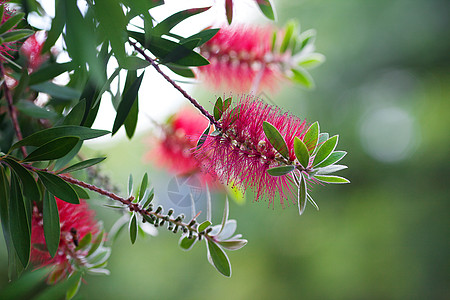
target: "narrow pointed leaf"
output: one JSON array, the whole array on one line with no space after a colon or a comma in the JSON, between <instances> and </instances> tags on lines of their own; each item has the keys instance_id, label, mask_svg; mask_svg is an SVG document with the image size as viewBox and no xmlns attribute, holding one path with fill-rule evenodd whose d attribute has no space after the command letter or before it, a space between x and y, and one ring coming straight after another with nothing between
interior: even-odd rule
<instances>
[{"instance_id":1,"label":"narrow pointed leaf","mask_svg":"<svg viewBox=\"0 0 450 300\"><path fill-rule=\"evenodd\" d=\"M306 181L303 175L301 173L301 178L300 183L298 187L298 199L299 215L302 215L304 211L306 206L307 196L307 190Z\"/></svg>"},{"instance_id":2,"label":"narrow pointed leaf","mask_svg":"<svg viewBox=\"0 0 450 300\"><path fill-rule=\"evenodd\" d=\"M51 257L54 257L58 248L60 240L60 223L58 210L55 197L46 191L43 198L43 223L45 240L46 246Z\"/></svg>"},{"instance_id":3,"label":"narrow pointed leaf","mask_svg":"<svg viewBox=\"0 0 450 300\"><path fill-rule=\"evenodd\" d=\"M145 173L142 179L141 184L139 190L139 199L142 199L147 189L148 183L148 175L149 174Z\"/></svg>"},{"instance_id":4,"label":"narrow pointed leaf","mask_svg":"<svg viewBox=\"0 0 450 300\"><path fill-rule=\"evenodd\" d=\"M195 238L190 239L186 236L180 239L179 245L183 250L187 251L191 249L192 249L193 245L196 243L197 239Z\"/></svg>"},{"instance_id":5,"label":"narrow pointed leaf","mask_svg":"<svg viewBox=\"0 0 450 300\"><path fill-rule=\"evenodd\" d=\"M28 201L39 201L41 197L41 194L34 178L32 174L25 168L20 164L14 160L10 158L4 158L4 160L11 168L15 172L22 183L22 185L24 188L24 195Z\"/></svg>"},{"instance_id":6,"label":"narrow pointed leaf","mask_svg":"<svg viewBox=\"0 0 450 300\"><path fill-rule=\"evenodd\" d=\"M313 165L314 167L320 164L321 163L330 156L330 155L334 150L335 149L338 142L338 135L335 135L322 144L316 154L314 158Z\"/></svg>"},{"instance_id":7,"label":"narrow pointed leaf","mask_svg":"<svg viewBox=\"0 0 450 300\"><path fill-rule=\"evenodd\" d=\"M89 231L79 242L78 245L75 249L75 251L77 251L81 249L83 249L89 245L92 239L92 235Z\"/></svg>"},{"instance_id":8,"label":"narrow pointed leaf","mask_svg":"<svg viewBox=\"0 0 450 300\"><path fill-rule=\"evenodd\" d=\"M347 153L346 151L334 151L328 156L329 157L314 167L316 168L325 167L333 164L341 160Z\"/></svg>"},{"instance_id":9,"label":"narrow pointed leaf","mask_svg":"<svg viewBox=\"0 0 450 300\"><path fill-rule=\"evenodd\" d=\"M294 140L294 148L295 154L297 159L300 163L305 169L308 167L310 155L309 154L308 149L304 142L300 139L297 137L295 137Z\"/></svg>"},{"instance_id":10,"label":"narrow pointed leaf","mask_svg":"<svg viewBox=\"0 0 450 300\"><path fill-rule=\"evenodd\" d=\"M130 220L129 227L130 239L132 244L134 244L137 238L138 227L136 214L133 213L132 217Z\"/></svg>"},{"instance_id":11,"label":"narrow pointed leaf","mask_svg":"<svg viewBox=\"0 0 450 300\"><path fill-rule=\"evenodd\" d=\"M345 169L349 168L345 165L330 165L325 167L319 168L317 169L316 174L321 175L323 175L332 173Z\"/></svg>"},{"instance_id":12,"label":"narrow pointed leaf","mask_svg":"<svg viewBox=\"0 0 450 300\"><path fill-rule=\"evenodd\" d=\"M204 231L206 229L212 224L210 221L207 220L205 221L199 225L198 229L197 227L197 232L199 233Z\"/></svg>"},{"instance_id":13,"label":"narrow pointed leaf","mask_svg":"<svg viewBox=\"0 0 450 300\"><path fill-rule=\"evenodd\" d=\"M274 9L272 6L272 5L269 0L255 0L263 14L268 18L271 20L275 20L275 14Z\"/></svg>"},{"instance_id":14,"label":"narrow pointed leaf","mask_svg":"<svg viewBox=\"0 0 450 300\"><path fill-rule=\"evenodd\" d=\"M133 192L133 178L132 174L129 174L127 189L128 196L131 196Z\"/></svg>"},{"instance_id":15,"label":"narrow pointed leaf","mask_svg":"<svg viewBox=\"0 0 450 300\"><path fill-rule=\"evenodd\" d=\"M314 81L311 75L306 70L302 68L297 68L299 69L291 69L292 75L290 79L296 83L300 84L309 89L314 89L315 85Z\"/></svg>"},{"instance_id":16,"label":"narrow pointed leaf","mask_svg":"<svg viewBox=\"0 0 450 300\"><path fill-rule=\"evenodd\" d=\"M232 23L233 15L233 0L226 0L225 3L226 16L227 18L228 24L230 24Z\"/></svg>"},{"instance_id":17,"label":"narrow pointed leaf","mask_svg":"<svg viewBox=\"0 0 450 300\"><path fill-rule=\"evenodd\" d=\"M57 173L68 173L87 168L99 163L106 159L106 157L102 157L98 158L94 158L85 160L68 167L65 169Z\"/></svg>"},{"instance_id":18,"label":"narrow pointed leaf","mask_svg":"<svg viewBox=\"0 0 450 300\"><path fill-rule=\"evenodd\" d=\"M37 173L40 179L44 185L48 190L51 193L55 196L64 201L73 204L79 204L79 199L77 194L73 188L61 178L53 174L39 171Z\"/></svg>"},{"instance_id":19,"label":"narrow pointed leaf","mask_svg":"<svg viewBox=\"0 0 450 300\"><path fill-rule=\"evenodd\" d=\"M109 131L92 129L90 128L81 126L65 125L42 130L32 134L26 137L13 145L9 151L16 149L22 146L34 146L38 147L57 138L68 136L74 136L80 138L80 140L86 140L96 138L110 133Z\"/></svg>"},{"instance_id":20,"label":"narrow pointed leaf","mask_svg":"<svg viewBox=\"0 0 450 300\"><path fill-rule=\"evenodd\" d=\"M223 111L223 102L221 97L218 97L218 98L214 106L214 111L213 109L214 114L214 118L217 122L222 117Z\"/></svg>"},{"instance_id":21,"label":"narrow pointed leaf","mask_svg":"<svg viewBox=\"0 0 450 300\"><path fill-rule=\"evenodd\" d=\"M329 134L327 133L320 133L319 135L318 146L320 146L326 141L329 139Z\"/></svg>"},{"instance_id":22,"label":"narrow pointed leaf","mask_svg":"<svg viewBox=\"0 0 450 300\"><path fill-rule=\"evenodd\" d=\"M62 124L65 125L76 125L76 126L80 125L83 119L86 108L86 100L82 99L74 106L64 119Z\"/></svg>"},{"instance_id":23,"label":"narrow pointed leaf","mask_svg":"<svg viewBox=\"0 0 450 300\"><path fill-rule=\"evenodd\" d=\"M206 140L208 136L210 130L210 126L208 126L204 132L202 134L197 143L196 148L197 150L200 149Z\"/></svg>"},{"instance_id":24,"label":"narrow pointed leaf","mask_svg":"<svg viewBox=\"0 0 450 300\"><path fill-rule=\"evenodd\" d=\"M327 175L315 175L314 178L327 183L338 184L342 184L349 183L351 182L347 179L339 176Z\"/></svg>"},{"instance_id":25,"label":"narrow pointed leaf","mask_svg":"<svg viewBox=\"0 0 450 300\"><path fill-rule=\"evenodd\" d=\"M268 122L264 121L263 124L263 129L266 136L269 141L272 145L284 158L289 159L289 153L286 142L278 130L278 129Z\"/></svg>"},{"instance_id":26,"label":"narrow pointed leaf","mask_svg":"<svg viewBox=\"0 0 450 300\"><path fill-rule=\"evenodd\" d=\"M319 207L318 206L311 196L308 194L307 197L308 201L315 207L317 211L319 211Z\"/></svg>"},{"instance_id":27,"label":"narrow pointed leaf","mask_svg":"<svg viewBox=\"0 0 450 300\"><path fill-rule=\"evenodd\" d=\"M8 18L0 27L0 34L2 34L13 28L15 26L24 18L25 14L23 13L16 13ZM2 6L5 5L4 3Z\"/></svg>"},{"instance_id":28,"label":"narrow pointed leaf","mask_svg":"<svg viewBox=\"0 0 450 300\"><path fill-rule=\"evenodd\" d=\"M228 221L229 211L229 205L228 198L226 198L223 214L222 222L221 224L221 228L219 232L217 233L219 234L224 230L225 226L226 225Z\"/></svg>"},{"instance_id":29,"label":"narrow pointed leaf","mask_svg":"<svg viewBox=\"0 0 450 300\"><path fill-rule=\"evenodd\" d=\"M15 250L23 267L26 268L29 262L31 246L31 225L28 220L26 208L20 186L16 175L14 173L11 177L11 187L9 211L9 228L14 230L10 230L12 242L13 242Z\"/></svg>"},{"instance_id":30,"label":"narrow pointed leaf","mask_svg":"<svg viewBox=\"0 0 450 300\"><path fill-rule=\"evenodd\" d=\"M240 240L235 240L219 241L218 244L222 247L228 250L236 250L240 249L246 245L248 241L244 239L238 239Z\"/></svg>"},{"instance_id":31,"label":"narrow pointed leaf","mask_svg":"<svg viewBox=\"0 0 450 300\"><path fill-rule=\"evenodd\" d=\"M306 132L304 137L303 140L308 149L309 154L312 154L316 148L318 143L319 133L319 124L320 123L316 122L310 126Z\"/></svg>"},{"instance_id":32,"label":"narrow pointed leaf","mask_svg":"<svg viewBox=\"0 0 450 300\"><path fill-rule=\"evenodd\" d=\"M41 146L32 152L23 160L24 162L33 161L39 161L52 160L60 158L64 156L72 150L77 144L80 139L77 137L61 137L47 143Z\"/></svg>"},{"instance_id":33,"label":"narrow pointed leaf","mask_svg":"<svg viewBox=\"0 0 450 300\"><path fill-rule=\"evenodd\" d=\"M223 112L225 112L230 106L232 102L232 97L230 97L226 99L223 102Z\"/></svg>"},{"instance_id":34,"label":"narrow pointed leaf","mask_svg":"<svg viewBox=\"0 0 450 300\"><path fill-rule=\"evenodd\" d=\"M190 17L203 12L206 11L212 7L205 7L203 8L196 8L184 10L176 13L172 15L165 19L155 26L152 32L152 34L156 34L161 35L167 33L175 26L186 19Z\"/></svg>"},{"instance_id":35,"label":"narrow pointed leaf","mask_svg":"<svg viewBox=\"0 0 450 300\"><path fill-rule=\"evenodd\" d=\"M208 240L208 250L214 267L223 275L227 277L231 277L231 266L228 258L224 251L220 248L217 244L210 240Z\"/></svg>"},{"instance_id":36,"label":"narrow pointed leaf","mask_svg":"<svg viewBox=\"0 0 450 300\"><path fill-rule=\"evenodd\" d=\"M287 174L293 171L296 167L292 165L285 165L287 166L282 166L276 167L269 169L266 171L269 175L274 176L282 176Z\"/></svg>"}]
</instances>

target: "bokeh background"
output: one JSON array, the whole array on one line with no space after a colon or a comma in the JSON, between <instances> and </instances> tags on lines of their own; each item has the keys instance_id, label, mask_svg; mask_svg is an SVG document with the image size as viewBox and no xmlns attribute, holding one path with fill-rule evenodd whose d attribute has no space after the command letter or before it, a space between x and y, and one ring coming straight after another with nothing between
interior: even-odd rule
<instances>
[{"instance_id":1,"label":"bokeh background","mask_svg":"<svg viewBox=\"0 0 450 300\"><path fill-rule=\"evenodd\" d=\"M340 134L339 149L350 152L342 162L350 167L340 173L352 181L350 185L317 187L311 193L320 207L319 213L310 205L300 218L296 206L268 208L268 202L253 203L250 192L244 204L230 202L231 217L238 220L238 232L250 241L242 250L229 253L233 268L232 278L226 278L217 273L207 261L205 245L198 245L190 252L182 252L177 245L179 236L161 229L157 237L140 238L132 247L126 232L115 242L109 265L111 276L89 276L79 292L77 299L226 299L450 299L450 228L449 207L450 141L448 134L450 127L450 31L449 4L447 0L346 1L318 0L287 1L276 1L279 25L291 18L299 19L303 30L313 28L317 30L317 50L327 56L326 63L312 72L317 88L309 92L295 86L287 86L281 93L264 95L268 100L311 122L319 120L323 131ZM101 171L112 178L114 184L123 189L130 171L136 179L148 172L161 202L167 201L168 182L174 177L141 158L150 148L148 141L150 133L143 133L131 142L124 140L107 149L94 148L91 152L108 155L109 159L102 165ZM108 230L119 215L97 203L91 202ZM220 221L225 195L216 192L213 197L215 223ZM206 106L211 109L214 92L194 90L194 95ZM6 258L1 244L0 286L6 285Z\"/></svg>"}]
</instances>

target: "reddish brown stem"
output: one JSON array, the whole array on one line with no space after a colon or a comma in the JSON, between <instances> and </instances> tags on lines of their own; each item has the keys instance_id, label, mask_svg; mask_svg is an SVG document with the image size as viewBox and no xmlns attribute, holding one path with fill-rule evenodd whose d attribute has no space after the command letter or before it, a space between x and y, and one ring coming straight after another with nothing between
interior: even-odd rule
<instances>
[{"instance_id":1,"label":"reddish brown stem","mask_svg":"<svg viewBox=\"0 0 450 300\"><path fill-rule=\"evenodd\" d=\"M199 104L197 100L196 100L192 97L160 69L159 65L155 63L155 61L151 58L140 48L136 45L136 43L130 41L130 43L134 48L134 49L142 55L156 70L159 73L175 88L187 99L191 102L191 104L195 107L207 118L208 118L211 124L214 124L217 129L221 129L221 126L208 111Z\"/></svg>"},{"instance_id":2,"label":"reddish brown stem","mask_svg":"<svg viewBox=\"0 0 450 300\"><path fill-rule=\"evenodd\" d=\"M8 111L12 121L15 133L18 139L18 140L22 140L23 138L18 121L17 115L17 111L13 104L13 100L10 89L8 87L6 83L6 79L3 82L3 89L5 98L7 102ZM3 64L0 63L0 78L5 79L5 74L6 74L4 69ZM20 148L24 157L28 156L26 150L23 146Z\"/></svg>"}]
</instances>

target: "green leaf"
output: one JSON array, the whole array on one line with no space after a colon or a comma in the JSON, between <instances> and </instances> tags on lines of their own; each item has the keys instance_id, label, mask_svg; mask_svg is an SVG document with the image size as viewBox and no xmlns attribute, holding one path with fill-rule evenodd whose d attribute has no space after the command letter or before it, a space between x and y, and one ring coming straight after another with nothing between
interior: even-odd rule
<instances>
[{"instance_id":1,"label":"green leaf","mask_svg":"<svg viewBox=\"0 0 450 300\"><path fill-rule=\"evenodd\" d=\"M300 163L305 169L308 167L310 155L309 154L308 149L304 142L300 139L297 137L295 137L294 140L294 149L296 157Z\"/></svg>"},{"instance_id":2,"label":"green leaf","mask_svg":"<svg viewBox=\"0 0 450 300\"><path fill-rule=\"evenodd\" d=\"M312 53L307 56L302 58L298 63L298 65L304 68L309 69L314 68L322 64L325 60L325 56L319 53Z\"/></svg>"},{"instance_id":3,"label":"green leaf","mask_svg":"<svg viewBox=\"0 0 450 300\"><path fill-rule=\"evenodd\" d=\"M181 43L184 43L191 40L199 40L197 46L198 47L199 47L208 41L217 34L220 29L205 29L191 36L184 39L180 40Z\"/></svg>"},{"instance_id":4,"label":"green leaf","mask_svg":"<svg viewBox=\"0 0 450 300\"><path fill-rule=\"evenodd\" d=\"M323 175L332 173L345 169L349 168L345 165L337 165L333 164L325 167L319 168L316 170L316 174L319 175Z\"/></svg>"},{"instance_id":5,"label":"green leaf","mask_svg":"<svg viewBox=\"0 0 450 300\"><path fill-rule=\"evenodd\" d=\"M214 242L208 239L207 247L213 266L223 275L227 277L231 277L231 266L228 258L224 251Z\"/></svg>"},{"instance_id":6,"label":"green leaf","mask_svg":"<svg viewBox=\"0 0 450 300\"><path fill-rule=\"evenodd\" d=\"M196 243L197 239L195 238L190 239L186 236L180 239L179 245L183 250L187 251L191 249L192 249L193 245Z\"/></svg>"},{"instance_id":7,"label":"green leaf","mask_svg":"<svg viewBox=\"0 0 450 300\"><path fill-rule=\"evenodd\" d=\"M315 175L314 178L327 183L338 184L342 184L349 183L351 182L347 179L339 176L327 175Z\"/></svg>"},{"instance_id":8,"label":"green leaf","mask_svg":"<svg viewBox=\"0 0 450 300\"><path fill-rule=\"evenodd\" d=\"M315 166L315 168L325 167L333 164L341 160L347 153L346 151L333 151L328 158L323 161Z\"/></svg>"},{"instance_id":9,"label":"green leaf","mask_svg":"<svg viewBox=\"0 0 450 300\"><path fill-rule=\"evenodd\" d=\"M80 139L77 137L61 137L47 143L41 146L32 152L23 160L24 162L35 161L39 161L52 160L60 158L64 156L72 150L77 144Z\"/></svg>"},{"instance_id":10,"label":"green leaf","mask_svg":"<svg viewBox=\"0 0 450 300\"><path fill-rule=\"evenodd\" d=\"M76 126L80 125L83 119L86 108L86 101L87 100L83 99L76 104L66 116L61 124L66 125L76 125Z\"/></svg>"},{"instance_id":11,"label":"green leaf","mask_svg":"<svg viewBox=\"0 0 450 300\"><path fill-rule=\"evenodd\" d=\"M81 140L86 140L96 138L110 133L109 131L92 129L87 127L79 126L68 125L64 126L60 126L42 130L34 133L19 141L12 146L9 152L22 146L34 146L38 147L57 138L68 136L73 136L77 137Z\"/></svg>"},{"instance_id":12,"label":"green leaf","mask_svg":"<svg viewBox=\"0 0 450 300\"><path fill-rule=\"evenodd\" d=\"M34 178L32 174L25 168L20 164L14 160L10 158L4 158L4 160L11 168L17 175L22 183L24 195L31 204L34 201L40 201L41 197L41 194Z\"/></svg>"},{"instance_id":13,"label":"green leaf","mask_svg":"<svg viewBox=\"0 0 450 300\"><path fill-rule=\"evenodd\" d=\"M236 250L240 249L245 246L248 242L247 240L243 239L239 239L235 240L219 241L218 243L221 247L226 249L227 250Z\"/></svg>"},{"instance_id":14,"label":"green leaf","mask_svg":"<svg viewBox=\"0 0 450 300\"><path fill-rule=\"evenodd\" d=\"M51 80L56 77L63 73L73 70L76 65L72 62L60 63L53 62L40 68L29 75L29 86L34 85L45 82Z\"/></svg>"},{"instance_id":15,"label":"green leaf","mask_svg":"<svg viewBox=\"0 0 450 300\"><path fill-rule=\"evenodd\" d=\"M88 199L90 198L89 195L84 188L81 187L74 184L70 184L70 185L75 191L78 196L79 199Z\"/></svg>"},{"instance_id":16,"label":"green leaf","mask_svg":"<svg viewBox=\"0 0 450 300\"><path fill-rule=\"evenodd\" d=\"M223 216L220 230L217 235L219 235L224 229L228 221L229 213L229 205L228 198L226 198L223 214Z\"/></svg>"},{"instance_id":17,"label":"green leaf","mask_svg":"<svg viewBox=\"0 0 450 300\"><path fill-rule=\"evenodd\" d=\"M218 97L214 106L213 112L214 116L214 118L217 122L222 117L223 111L223 102L221 97Z\"/></svg>"},{"instance_id":18,"label":"green leaf","mask_svg":"<svg viewBox=\"0 0 450 300\"><path fill-rule=\"evenodd\" d=\"M0 36L2 39L3 43L7 43L17 41L21 39L23 39L32 35L34 32L33 30L25 29L18 29L20 30L15 30L8 32L5 33Z\"/></svg>"},{"instance_id":19,"label":"green leaf","mask_svg":"<svg viewBox=\"0 0 450 300\"><path fill-rule=\"evenodd\" d=\"M43 224L46 246L51 257L54 257L59 246L60 238L60 222L58 210L55 197L51 195L48 191L45 191L43 199Z\"/></svg>"},{"instance_id":20,"label":"green leaf","mask_svg":"<svg viewBox=\"0 0 450 300\"><path fill-rule=\"evenodd\" d=\"M188 68L178 67L169 63L165 65L173 72L178 75L188 78L195 78L195 76L194 72L190 69Z\"/></svg>"},{"instance_id":21,"label":"green leaf","mask_svg":"<svg viewBox=\"0 0 450 300\"><path fill-rule=\"evenodd\" d=\"M72 160L79 152L83 144L83 141L78 141L78 142L75 147L64 156L56 161L53 168L55 170L60 169L67 165L68 163L72 161Z\"/></svg>"},{"instance_id":22,"label":"green leaf","mask_svg":"<svg viewBox=\"0 0 450 300\"><path fill-rule=\"evenodd\" d=\"M11 235L11 237L15 250L23 267L26 268L29 262L31 246L31 226L27 217L26 205L25 205L21 189L16 174L11 174L11 184L9 208L9 226Z\"/></svg>"},{"instance_id":23,"label":"green leaf","mask_svg":"<svg viewBox=\"0 0 450 300\"><path fill-rule=\"evenodd\" d=\"M147 61L135 56L128 56L130 57L126 57L121 61L121 65L120 65L123 69L130 70L135 70L144 68L150 65L151 64Z\"/></svg>"},{"instance_id":24,"label":"green leaf","mask_svg":"<svg viewBox=\"0 0 450 300\"><path fill-rule=\"evenodd\" d=\"M8 18L0 27L0 35L7 32L9 30L16 26L24 17L26 15L23 13L16 13ZM2 5L2 6L3 7L5 4Z\"/></svg>"},{"instance_id":25,"label":"green leaf","mask_svg":"<svg viewBox=\"0 0 450 300\"><path fill-rule=\"evenodd\" d=\"M197 227L197 232L200 233L207 229L212 223L209 221L207 220L205 221L199 225L198 229Z\"/></svg>"},{"instance_id":26,"label":"green leaf","mask_svg":"<svg viewBox=\"0 0 450 300\"><path fill-rule=\"evenodd\" d=\"M335 135L322 144L314 157L313 166L314 167L318 165L330 156L330 155L334 150L335 149L338 142L338 135Z\"/></svg>"},{"instance_id":27,"label":"green leaf","mask_svg":"<svg viewBox=\"0 0 450 300\"><path fill-rule=\"evenodd\" d=\"M135 213L134 212L130 220L129 225L129 230L131 243L134 244L137 238L137 233L138 229L137 218Z\"/></svg>"},{"instance_id":28,"label":"green leaf","mask_svg":"<svg viewBox=\"0 0 450 300\"><path fill-rule=\"evenodd\" d=\"M308 149L309 154L312 154L316 148L318 143L319 131L319 124L317 121L311 125L310 126L306 132L304 137L303 140Z\"/></svg>"},{"instance_id":29,"label":"green leaf","mask_svg":"<svg viewBox=\"0 0 450 300\"><path fill-rule=\"evenodd\" d=\"M266 172L270 175L273 176L282 176L287 174L291 172L296 169L296 167L292 165L285 165L287 166L282 166L276 167L269 169L268 168Z\"/></svg>"},{"instance_id":30,"label":"green leaf","mask_svg":"<svg viewBox=\"0 0 450 300\"><path fill-rule=\"evenodd\" d=\"M142 179L141 184L139 190L139 199L142 199L144 195L148 185L148 177L147 173L145 173Z\"/></svg>"},{"instance_id":31,"label":"green leaf","mask_svg":"<svg viewBox=\"0 0 450 300\"><path fill-rule=\"evenodd\" d=\"M208 126L202 134L198 141L196 146L196 150L200 149L206 140L208 136L210 130L210 126Z\"/></svg>"},{"instance_id":32,"label":"green leaf","mask_svg":"<svg viewBox=\"0 0 450 300\"><path fill-rule=\"evenodd\" d=\"M205 7L203 8L196 8L184 10L176 13L170 16L155 26L152 32L152 34L158 35L160 36L167 33L175 26L186 19L190 17L203 12L206 11L212 7Z\"/></svg>"},{"instance_id":33,"label":"green leaf","mask_svg":"<svg viewBox=\"0 0 450 300\"><path fill-rule=\"evenodd\" d=\"M66 202L73 204L79 204L79 200L78 196L73 188L61 178L53 174L40 171L36 172L44 185L48 190L51 193L60 199Z\"/></svg>"},{"instance_id":34,"label":"green leaf","mask_svg":"<svg viewBox=\"0 0 450 300\"><path fill-rule=\"evenodd\" d=\"M289 153L286 142L278 130L278 129L268 122L264 121L263 124L263 129L266 136L269 141L274 148L285 158L289 160Z\"/></svg>"},{"instance_id":35,"label":"green leaf","mask_svg":"<svg viewBox=\"0 0 450 300\"><path fill-rule=\"evenodd\" d=\"M75 251L77 251L83 249L89 245L92 239L92 235L89 231L81 240L80 239L78 245L75 249Z\"/></svg>"},{"instance_id":36,"label":"green leaf","mask_svg":"<svg viewBox=\"0 0 450 300\"><path fill-rule=\"evenodd\" d=\"M226 99L223 102L223 112L225 112L230 106L232 102L232 97L230 97Z\"/></svg>"},{"instance_id":37,"label":"green leaf","mask_svg":"<svg viewBox=\"0 0 450 300\"><path fill-rule=\"evenodd\" d=\"M127 189L128 196L131 196L133 192L133 178L132 174L129 174Z\"/></svg>"},{"instance_id":38,"label":"green leaf","mask_svg":"<svg viewBox=\"0 0 450 300\"><path fill-rule=\"evenodd\" d=\"M105 232L103 230L95 236L95 240L92 242L91 247L88 252L87 257L91 256L100 246L102 246L104 240L104 236Z\"/></svg>"},{"instance_id":39,"label":"green leaf","mask_svg":"<svg viewBox=\"0 0 450 300\"><path fill-rule=\"evenodd\" d=\"M311 89L315 87L314 81L312 77L306 70L302 68L297 68L299 69L291 69L292 73L291 80L296 83L300 84L309 89Z\"/></svg>"},{"instance_id":40,"label":"green leaf","mask_svg":"<svg viewBox=\"0 0 450 300\"><path fill-rule=\"evenodd\" d=\"M284 53L288 48L291 43L291 40L293 35L296 28L296 24L294 21L290 21L286 26L285 33L283 40L280 47L280 53Z\"/></svg>"},{"instance_id":41,"label":"green leaf","mask_svg":"<svg viewBox=\"0 0 450 300\"><path fill-rule=\"evenodd\" d=\"M20 101L14 106L24 115L25 115L38 119L54 119L58 117L59 116L56 112L48 110L43 107L41 107L36 105L32 102L26 100L24 101Z\"/></svg>"},{"instance_id":42,"label":"green leaf","mask_svg":"<svg viewBox=\"0 0 450 300\"><path fill-rule=\"evenodd\" d=\"M182 42L175 48L169 53L161 59L161 63L163 64L170 63L170 62L175 63L180 60L187 56L189 56L197 46L200 41L201 40L197 39L195 40L191 40L184 42Z\"/></svg>"},{"instance_id":43,"label":"green leaf","mask_svg":"<svg viewBox=\"0 0 450 300\"><path fill-rule=\"evenodd\" d=\"M69 286L66 293L66 299L69 300L73 298L77 293L81 285L81 283L82 277L75 274L76 275L72 275L72 277L76 277L70 282L73 284L69 285Z\"/></svg>"},{"instance_id":44,"label":"green leaf","mask_svg":"<svg viewBox=\"0 0 450 300\"><path fill-rule=\"evenodd\" d=\"M322 145L324 142L328 140L329 136L329 134L327 133L323 133L319 134L319 136L318 145Z\"/></svg>"},{"instance_id":45,"label":"green leaf","mask_svg":"<svg viewBox=\"0 0 450 300\"><path fill-rule=\"evenodd\" d=\"M269 0L255 0L263 14L269 19L274 21L275 19L275 13L273 8Z\"/></svg>"},{"instance_id":46,"label":"green leaf","mask_svg":"<svg viewBox=\"0 0 450 300\"><path fill-rule=\"evenodd\" d=\"M67 1L55 1L55 17L52 19L51 28L47 33L47 37L42 49L42 53L45 53L50 50L50 48L54 45L61 34L63 30L65 23L66 18L65 13L65 2Z\"/></svg>"},{"instance_id":47,"label":"green leaf","mask_svg":"<svg viewBox=\"0 0 450 300\"><path fill-rule=\"evenodd\" d=\"M122 125L125 121L133 105L137 98L139 89L143 78L144 72L131 84L131 85L127 90L123 96L123 98L119 105L113 127L112 131L112 135L114 135Z\"/></svg>"},{"instance_id":48,"label":"green leaf","mask_svg":"<svg viewBox=\"0 0 450 300\"><path fill-rule=\"evenodd\" d=\"M139 97L137 96L129 112L129 113L124 122L124 125L127 137L130 139L132 138L135 132L137 125L139 112L139 108L138 103L139 103L138 99Z\"/></svg>"},{"instance_id":49,"label":"green leaf","mask_svg":"<svg viewBox=\"0 0 450 300\"><path fill-rule=\"evenodd\" d=\"M81 94L79 91L67 86L61 86L49 81L41 83L40 83L30 86L30 90L31 89L35 91L45 93L55 98L67 100L71 100L78 99L80 98Z\"/></svg>"},{"instance_id":50,"label":"green leaf","mask_svg":"<svg viewBox=\"0 0 450 300\"><path fill-rule=\"evenodd\" d=\"M8 279L11 279L12 275L12 271L14 266L13 262L16 255L11 237L9 215L9 184L4 168L0 163L0 221L2 225L2 229L8 255ZM3 288L2 292L5 292Z\"/></svg>"},{"instance_id":51,"label":"green leaf","mask_svg":"<svg viewBox=\"0 0 450 300\"><path fill-rule=\"evenodd\" d=\"M302 215L305 209L307 200L307 190L306 181L303 175L304 174L300 174L301 178L300 182L298 186L298 199L299 215Z\"/></svg>"},{"instance_id":52,"label":"green leaf","mask_svg":"<svg viewBox=\"0 0 450 300\"><path fill-rule=\"evenodd\" d=\"M233 0L226 0L225 3L226 16L227 18L228 24L230 24L232 23L233 15Z\"/></svg>"}]
</instances>

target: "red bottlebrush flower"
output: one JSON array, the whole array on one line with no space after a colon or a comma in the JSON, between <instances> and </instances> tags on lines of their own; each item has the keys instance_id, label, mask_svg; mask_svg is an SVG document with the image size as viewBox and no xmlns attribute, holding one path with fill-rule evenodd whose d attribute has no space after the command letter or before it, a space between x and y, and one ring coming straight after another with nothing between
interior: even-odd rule
<instances>
[{"instance_id":1,"label":"red bottlebrush flower","mask_svg":"<svg viewBox=\"0 0 450 300\"><path fill-rule=\"evenodd\" d=\"M200 53L209 60L211 64L197 68L199 77L212 85L216 88L224 87L228 90L239 92L256 92L260 87L274 89L283 76L282 62L290 58L290 54L274 54L272 51L272 37L274 30L270 27L246 27L241 25L221 28L217 34L200 48Z\"/></svg>"},{"instance_id":2,"label":"red bottlebrush flower","mask_svg":"<svg viewBox=\"0 0 450 300\"><path fill-rule=\"evenodd\" d=\"M71 204L56 198L60 221L60 241L58 249L53 259L44 246L45 242L43 224L43 216L35 205L32 218L32 230L31 241L32 245L31 254L31 260L40 267L53 265L54 269L48 279L55 282L70 275L74 270L71 260L82 260L87 254L85 250L75 250L77 244L86 234L91 233L94 237L99 231L99 226L94 218L95 214L93 210L90 210L87 204L84 200L80 200L80 204Z\"/></svg>"},{"instance_id":3,"label":"red bottlebrush flower","mask_svg":"<svg viewBox=\"0 0 450 300\"><path fill-rule=\"evenodd\" d=\"M263 121L269 122L277 128L287 143L290 161L294 161L295 157L294 148L294 138L298 137L303 140L306 123L295 116L285 113L279 108L267 104L258 99L249 96L241 98L234 109L229 108L223 114L221 121L221 134L208 137L202 147L196 151L196 157L203 162L204 169L217 174L220 180L227 183L234 182L238 187L254 189L256 201L265 194L269 197L269 203L273 203L274 198L279 195L281 203L284 207L284 200L296 195L297 189L292 174L276 177L269 175L266 171L271 168L284 164L283 159L270 143L263 130ZM201 160L205 157L209 159Z\"/></svg>"},{"instance_id":4,"label":"red bottlebrush flower","mask_svg":"<svg viewBox=\"0 0 450 300\"><path fill-rule=\"evenodd\" d=\"M16 51L16 47L14 46L17 44L17 40L12 42L4 42L0 43L0 62L4 62L5 61L4 57L8 57L11 58L12 56L9 52ZM0 24L4 24L6 21L12 17L12 13L11 12L8 8L6 4L7 4L8 0L0 0L0 6L3 6L3 13L2 17L0 21ZM12 29L8 30L9 31Z\"/></svg>"},{"instance_id":5,"label":"red bottlebrush flower","mask_svg":"<svg viewBox=\"0 0 450 300\"><path fill-rule=\"evenodd\" d=\"M37 32L28 38L23 44L20 50L27 59L29 68L31 72L32 72L38 69L42 63L48 59L48 55L41 55L42 50L44 43L46 39L46 34L43 30L39 32Z\"/></svg>"},{"instance_id":6,"label":"red bottlebrush flower","mask_svg":"<svg viewBox=\"0 0 450 300\"><path fill-rule=\"evenodd\" d=\"M157 140L155 147L144 157L148 160L152 161L161 167L167 168L170 171L178 175L182 175L201 174L202 182L212 183L213 179L209 174L201 173L201 165L197 159L193 156L193 148L195 148L197 141L205 129L208 125L208 120L199 114L192 110L187 108L183 108L169 119L167 126L164 126L161 138Z\"/></svg>"}]
</instances>

